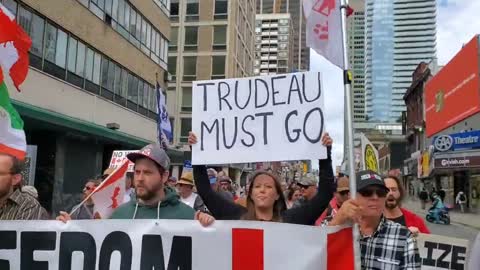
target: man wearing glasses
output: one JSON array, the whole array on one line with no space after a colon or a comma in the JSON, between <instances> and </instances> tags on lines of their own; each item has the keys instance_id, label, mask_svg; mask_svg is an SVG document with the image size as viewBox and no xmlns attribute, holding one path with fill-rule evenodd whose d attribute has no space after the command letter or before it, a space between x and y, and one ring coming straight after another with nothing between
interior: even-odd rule
<instances>
[{"instance_id":1,"label":"man wearing glasses","mask_svg":"<svg viewBox=\"0 0 480 270\"><path fill-rule=\"evenodd\" d=\"M361 265L363 270L386 269L408 269L406 270L420 269L421 265L421 260L415 239L407 228L399 224L386 219L383 213L385 209L386 197L389 191L381 177L377 173L367 170L357 173L357 198L348 200L344 203L329 225L332 226L345 224L349 222L353 222L358 223L360 230Z\"/></svg>"},{"instance_id":2,"label":"man wearing glasses","mask_svg":"<svg viewBox=\"0 0 480 270\"><path fill-rule=\"evenodd\" d=\"M94 203L91 197L84 203L85 204L75 206L71 209L75 209L78 207L80 208L74 212L71 216L71 218L76 220L87 219L93 219L95 218L94 213ZM83 196L82 201L90 195L96 188L101 182L101 180L88 179L86 183L83 190Z\"/></svg>"},{"instance_id":3,"label":"man wearing glasses","mask_svg":"<svg viewBox=\"0 0 480 270\"><path fill-rule=\"evenodd\" d=\"M47 212L39 203L35 198L21 191L22 179L21 173L23 165L21 161L15 157L11 155L3 153L0 153L0 220L38 220L49 219Z\"/></svg>"},{"instance_id":4,"label":"man wearing glasses","mask_svg":"<svg viewBox=\"0 0 480 270\"><path fill-rule=\"evenodd\" d=\"M300 189L302 197L301 199L297 200L294 204L292 208L300 207L302 206L315 197L317 193L317 181L312 173L307 173L307 174L303 176L301 180L297 183L297 185Z\"/></svg>"},{"instance_id":5,"label":"man wearing glasses","mask_svg":"<svg viewBox=\"0 0 480 270\"><path fill-rule=\"evenodd\" d=\"M346 175L339 178L336 183L337 187L333 197L329 204L328 208L324 212L317 220L315 224L318 226L324 224L328 224L334 217L345 201L351 198L350 197L349 179Z\"/></svg>"}]
</instances>

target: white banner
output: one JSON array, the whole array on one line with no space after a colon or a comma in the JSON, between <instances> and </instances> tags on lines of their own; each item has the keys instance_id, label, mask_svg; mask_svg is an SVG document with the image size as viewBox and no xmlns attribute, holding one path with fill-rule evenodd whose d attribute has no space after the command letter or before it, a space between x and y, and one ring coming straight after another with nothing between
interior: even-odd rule
<instances>
[{"instance_id":1,"label":"white banner","mask_svg":"<svg viewBox=\"0 0 480 270\"><path fill-rule=\"evenodd\" d=\"M193 98L192 129L199 139L198 143L193 146L192 159L192 164L216 164L295 160L322 159L326 158L326 148L321 145L321 137L324 131L324 98L320 72L308 72L246 78L193 82Z\"/></svg>"},{"instance_id":2,"label":"white banner","mask_svg":"<svg viewBox=\"0 0 480 270\"><path fill-rule=\"evenodd\" d=\"M469 245L469 241L467 240L442 236L436 235L420 234L418 238L418 245L422 261L422 270L447 269L456 269L460 270L467 269L467 257L469 253L468 249Z\"/></svg>"},{"instance_id":3,"label":"white banner","mask_svg":"<svg viewBox=\"0 0 480 270\"><path fill-rule=\"evenodd\" d=\"M96 269L145 270L159 269L178 270L264 270L293 270L352 269L345 266L345 262L353 264L348 257L348 243L352 241L350 228L341 229L335 228L322 229L318 227L262 222L228 221L217 221L211 227L203 228L197 221L163 220L96 220L94 221L71 221L66 224L56 221L1 221L0 226L0 264L2 270L30 269L67 270L75 269L92 270ZM334 259L328 262L327 256Z\"/></svg>"}]
</instances>

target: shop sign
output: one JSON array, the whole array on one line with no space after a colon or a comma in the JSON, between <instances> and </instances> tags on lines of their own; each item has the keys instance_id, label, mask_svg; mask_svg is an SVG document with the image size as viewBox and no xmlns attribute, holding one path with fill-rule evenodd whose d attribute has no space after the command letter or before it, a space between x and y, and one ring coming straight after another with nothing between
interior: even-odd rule
<instances>
[{"instance_id":1,"label":"shop sign","mask_svg":"<svg viewBox=\"0 0 480 270\"><path fill-rule=\"evenodd\" d=\"M443 152L464 149L480 148L480 129L475 131L458 133L447 135L440 135L434 138L433 143L434 148L435 146L435 151Z\"/></svg>"},{"instance_id":2,"label":"shop sign","mask_svg":"<svg viewBox=\"0 0 480 270\"><path fill-rule=\"evenodd\" d=\"M480 156L465 156L463 157L455 157L435 158L435 159L434 165L435 163L435 168L453 168L472 167L476 167L480 166Z\"/></svg>"}]
</instances>

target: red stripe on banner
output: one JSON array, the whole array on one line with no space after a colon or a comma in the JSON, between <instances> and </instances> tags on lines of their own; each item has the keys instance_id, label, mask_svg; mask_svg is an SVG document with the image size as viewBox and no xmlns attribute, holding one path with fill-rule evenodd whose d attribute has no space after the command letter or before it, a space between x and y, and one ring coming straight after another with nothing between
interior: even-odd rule
<instances>
[{"instance_id":1,"label":"red stripe on banner","mask_svg":"<svg viewBox=\"0 0 480 270\"><path fill-rule=\"evenodd\" d=\"M263 230L253 229L232 229L232 270L264 270L264 237Z\"/></svg>"},{"instance_id":2,"label":"red stripe on banner","mask_svg":"<svg viewBox=\"0 0 480 270\"><path fill-rule=\"evenodd\" d=\"M346 228L334 233L329 233L327 237L327 269L330 270L342 269L343 270L354 270L354 259L353 238L353 234L352 228Z\"/></svg>"}]
</instances>

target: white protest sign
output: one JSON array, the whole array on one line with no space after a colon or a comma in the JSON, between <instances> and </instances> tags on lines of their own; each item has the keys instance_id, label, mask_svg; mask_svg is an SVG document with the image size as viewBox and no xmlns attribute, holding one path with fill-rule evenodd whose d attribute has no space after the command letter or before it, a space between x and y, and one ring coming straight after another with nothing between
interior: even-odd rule
<instances>
[{"instance_id":1,"label":"white protest sign","mask_svg":"<svg viewBox=\"0 0 480 270\"><path fill-rule=\"evenodd\" d=\"M127 155L131 153L135 153L139 151L140 150L118 150L113 152L110 163L109 168L111 168L115 169L121 166L126 159L127 161ZM127 172L133 172L134 163L133 163L129 161L129 166Z\"/></svg>"},{"instance_id":2,"label":"white protest sign","mask_svg":"<svg viewBox=\"0 0 480 270\"><path fill-rule=\"evenodd\" d=\"M160 269L191 270L210 270L214 269L229 270L323 270L332 269L353 270L353 255L349 257L347 249L350 241L350 250L353 250L351 228L322 228L310 226L302 226L268 222L216 221L211 227L203 228L198 221L166 220L78 220L64 224L58 221L0 221L0 265L2 270L29 269L70 270L74 269L93 270L97 269L144 270Z\"/></svg>"},{"instance_id":3,"label":"white protest sign","mask_svg":"<svg viewBox=\"0 0 480 270\"><path fill-rule=\"evenodd\" d=\"M422 260L422 270L445 269L458 269L460 270L467 269L467 261L469 242L468 240L435 235L424 234L420 234L417 240L418 246Z\"/></svg>"},{"instance_id":4,"label":"white protest sign","mask_svg":"<svg viewBox=\"0 0 480 270\"><path fill-rule=\"evenodd\" d=\"M320 72L305 72L268 76L194 82L193 86L192 115L192 131L198 136L198 143L192 147L192 164L216 164L295 160L322 159L327 157L326 148L322 146L321 139L324 129L324 98Z\"/></svg>"}]
</instances>

